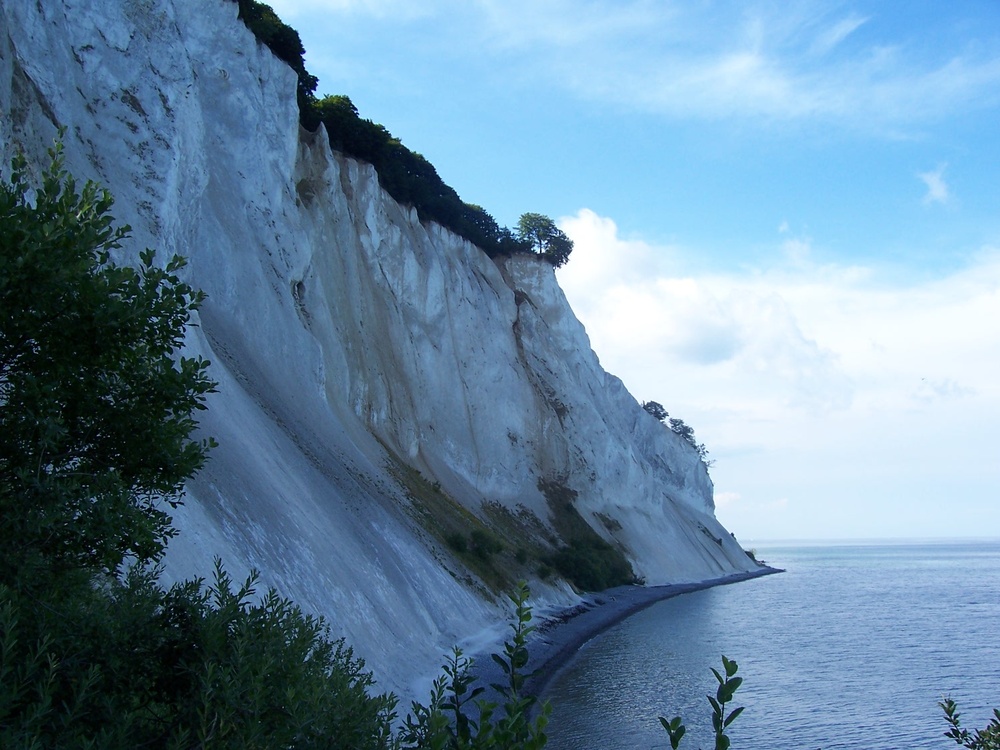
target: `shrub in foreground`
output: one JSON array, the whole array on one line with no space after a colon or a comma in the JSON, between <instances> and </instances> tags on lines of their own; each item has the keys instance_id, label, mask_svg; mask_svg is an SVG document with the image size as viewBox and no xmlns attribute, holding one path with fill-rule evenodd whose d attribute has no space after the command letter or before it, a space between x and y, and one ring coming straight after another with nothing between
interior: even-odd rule
<instances>
[{"instance_id":1,"label":"shrub in foreground","mask_svg":"<svg viewBox=\"0 0 1000 750\"><path fill-rule=\"evenodd\" d=\"M531 715L537 699L524 693L524 683L528 675L524 671L528 661L527 637L534 631L527 584L523 580L509 597L516 608L511 637L505 644L503 654L492 654L492 659L502 670L504 682L490 685L502 699L502 704L482 699L485 687L476 685L471 672L473 662L456 647L450 659L443 667L443 675L434 682L429 704L414 703L401 733L402 748L415 749L419 748L483 750L537 750L545 746L547 739L545 731L551 709L547 702L542 703L536 716Z\"/></svg>"},{"instance_id":2,"label":"shrub in foreground","mask_svg":"<svg viewBox=\"0 0 1000 750\"><path fill-rule=\"evenodd\" d=\"M943 710L946 721L950 728L944 735L954 740L958 744L970 750L1000 750L1000 709L993 709L993 717L988 725L982 729L971 732L961 727L960 716L956 702L949 698L945 698L939 705Z\"/></svg>"},{"instance_id":3,"label":"shrub in foreground","mask_svg":"<svg viewBox=\"0 0 1000 750\"><path fill-rule=\"evenodd\" d=\"M7 181L0 182L0 748L185 748L312 747L377 748L390 746L394 698L369 695L374 680L342 642L330 640L325 624L271 591L258 596L253 577L237 589L218 564L211 585L195 580L164 588L157 563L175 530L167 511L180 502L183 485L203 464L212 440L192 438L196 414L215 385L207 376L208 361L177 356L188 321L203 297L177 277L184 261L176 257L157 267L152 250L141 253L139 269L115 265L109 258L128 236L128 227L114 228L109 194L88 181L81 189L63 169L61 146L56 146L37 186L30 184L27 160L15 156Z\"/></svg>"}]
</instances>

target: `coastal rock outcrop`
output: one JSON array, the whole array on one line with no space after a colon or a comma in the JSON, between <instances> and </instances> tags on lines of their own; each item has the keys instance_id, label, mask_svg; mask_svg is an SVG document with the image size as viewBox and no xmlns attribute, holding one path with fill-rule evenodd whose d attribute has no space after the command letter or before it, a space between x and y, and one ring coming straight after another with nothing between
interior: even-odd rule
<instances>
[{"instance_id":1,"label":"coastal rock outcrop","mask_svg":"<svg viewBox=\"0 0 1000 750\"><path fill-rule=\"evenodd\" d=\"M188 257L187 279L209 295L187 340L188 353L207 356L218 384L200 428L220 442L208 465L189 485L186 502L174 515L182 534L171 543L165 567L172 578L207 574L217 554L236 577L258 568L263 582L330 620L334 635L345 635L385 687L409 695L451 645L494 628L505 607L435 532L423 492L488 526L506 515L536 524L539 544L559 544L551 521L553 503L569 502L597 534L623 551L636 573L651 584L702 580L755 567L714 516L711 481L695 450L645 412L617 378L603 371L550 266L526 255L496 260L385 194L372 167L331 151L323 129L314 134L299 128L294 75L246 30L230 0L3 0L0 10L0 143L4 166L19 149L37 166L62 129L68 169L80 179L95 179L114 193L116 219L132 226L132 241L117 260L130 263L144 247L156 248L161 263L174 253ZM573 601L568 585L538 581L537 601L553 605Z\"/></svg>"}]
</instances>

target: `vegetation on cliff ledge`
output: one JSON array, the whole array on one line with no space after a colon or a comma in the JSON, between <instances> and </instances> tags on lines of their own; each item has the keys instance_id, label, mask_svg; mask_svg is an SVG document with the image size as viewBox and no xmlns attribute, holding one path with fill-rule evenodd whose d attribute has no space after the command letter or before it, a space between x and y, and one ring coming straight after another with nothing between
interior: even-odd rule
<instances>
[{"instance_id":1,"label":"vegetation on cliff ledge","mask_svg":"<svg viewBox=\"0 0 1000 750\"><path fill-rule=\"evenodd\" d=\"M306 70L304 60L305 51L298 33L280 19L271 7L256 0L234 0L239 5L239 16L257 39L294 70L298 76L297 96L302 126L313 132L322 123L327 131L332 148L374 165L382 187L399 203L415 207L421 220L436 222L476 245L492 257L533 252L556 267L565 265L574 244L547 217L532 213L523 214L517 232L502 226L481 206L462 201L457 192L443 181L432 164L420 154L412 151L382 125L361 117L348 95L337 95L318 98L314 95L319 81Z\"/></svg>"}]
</instances>

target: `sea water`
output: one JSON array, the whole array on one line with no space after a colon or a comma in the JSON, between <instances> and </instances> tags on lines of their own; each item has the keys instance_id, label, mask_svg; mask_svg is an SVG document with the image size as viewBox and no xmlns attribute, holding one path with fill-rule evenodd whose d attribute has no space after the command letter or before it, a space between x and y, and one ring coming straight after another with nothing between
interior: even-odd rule
<instances>
[{"instance_id":1,"label":"sea water","mask_svg":"<svg viewBox=\"0 0 1000 750\"><path fill-rule=\"evenodd\" d=\"M733 749L762 750L821 748L909 749L958 747L942 735L947 728L937 703L946 695L958 701L965 727L982 728L1000 705L1000 540L969 542L842 544L758 547L757 555L786 573L684 595L651 606L589 642L550 685L547 695L553 706L548 747L557 750L669 748L669 740L656 717L682 715L689 731L680 748L714 748L708 700L717 684L709 668L722 669L721 654L735 660L745 681L732 705L747 708L729 729Z\"/></svg>"}]
</instances>

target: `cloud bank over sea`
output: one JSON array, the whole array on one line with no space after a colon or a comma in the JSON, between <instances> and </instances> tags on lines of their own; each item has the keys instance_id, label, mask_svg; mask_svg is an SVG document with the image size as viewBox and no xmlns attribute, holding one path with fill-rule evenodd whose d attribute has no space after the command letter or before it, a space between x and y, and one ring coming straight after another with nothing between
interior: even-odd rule
<instances>
[{"instance_id":1,"label":"cloud bank over sea","mask_svg":"<svg viewBox=\"0 0 1000 750\"><path fill-rule=\"evenodd\" d=\"M771 260L725 272L698 272L695 250L622 237L612 220L585 209L561 222L576 244L572 261L558 277L608 371L625 374L625 383L639 399L658 401L693 427L718 462L713 470L720 516L749 535L780 535L790 508L822 518L834 536L847 535L879 512L902 528L940 516L940 531L958 533L943 513L950 492L987 496L994 476L992 424L1000 423L1000 397L995 364L1000 356L1000 249L987 247L964 267L942 276L927 277L884 266L843 265L814 261L809 241L777 232ZM884 511L863 500L873 487L849 489L860 478L883 485ZM790 484L788 497L775 497L771 485ZM816 479L817 491L794 486L809 477ZM956 476L953 457L965 468Z\"/></svg>"}]
</instances>

